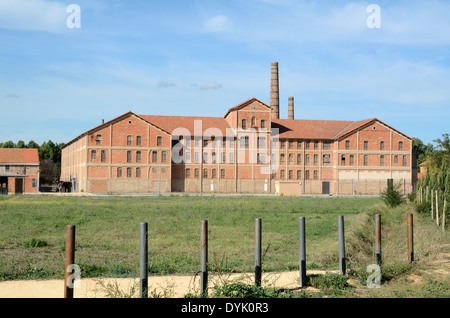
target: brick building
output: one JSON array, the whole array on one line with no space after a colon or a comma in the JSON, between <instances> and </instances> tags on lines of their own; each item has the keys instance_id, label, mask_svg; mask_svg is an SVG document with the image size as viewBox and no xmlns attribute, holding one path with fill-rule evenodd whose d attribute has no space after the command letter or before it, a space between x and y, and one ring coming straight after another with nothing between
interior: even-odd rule
<instances>
[{"instance_id":1,"label":"brick building","mask_svg":"<svg viewBox=\"0 0 450 318\"><path fill-rule=\"evenodd\" d=\"M27 149L5 148L0 148L0 194L34 193L38 193L39 189L39 160L38 149Z\"/></svg>"},{"instance_id":2,"label":"brick building","mask_svg":"<svg viewBox=\"0 0 450 318\"><path fill-rule=\"evenodd\" d=\"M270 106L254 97L228 110L224 117L167 116L139 115L129 112L87 131L66 144L62 150L61 181L71 183L73 191L95 193L140 193L177 192L200 193L274 193L290 195L313 194L379 194L386 186L388 178L401 183L403 192L408 193L415 178L416 171L411 138L376 118L358 121L312 120L294 120L294 99L290 97L288 103L288 119L279 119L278 64L272 63Z\"/></svg>"}]
</instances>

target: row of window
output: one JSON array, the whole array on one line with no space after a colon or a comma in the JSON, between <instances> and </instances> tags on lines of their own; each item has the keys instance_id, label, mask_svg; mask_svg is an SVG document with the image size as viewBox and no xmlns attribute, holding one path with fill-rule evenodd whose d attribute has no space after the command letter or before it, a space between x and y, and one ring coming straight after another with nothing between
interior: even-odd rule
<instances>
[{"instance_id":1,"label":"row of window","mask_svg":"<svg viewBox=\"0 0 450 318\"><path fill-rule=\"evenodd\" d=\"M252 116L251 121L251 128L257 128L257 120L255 116ZM247 121L247 119L242 119L241 122L241 128L245 130L246 129L248 128ZM264 129L265 127L266 129L266 120L262 119L264 120L260 120L260 128Z\"/></svg>"},{"instance_id":2,"label":"row of window","mask_svg":"<svg viewBox=\"0 0 450 318\"><path fill-rule=\"evenodd\" d=\"M140 163L142 160L142 152L140 151L136 151L133 160L133 152L131 151L127 151L127 163L131 163L133 162ZM151 156L152 160L152 164L158 162L158 151L152 151ZM91 154L91 162L95 163L97 159L97 151L92 149ZM100 153L100 161L104 163L105 161L106 163L106 150L101 150ZM162 164L167 162L167 152L162 150L161 155L161 160Z\"/></svg>"},{"instance_id":3,"label":"row of window","mask_svg":"<svg viewBox=\"0 0 450 318\"><path fill-rule=\"evenodd\" d=\"M126 176L128 178L137 177L135 178L140 178L142 174L142 169L138 167L136 168L127 168L123 169L122 167L118 167L117 170L117 178L121 178ZM152 168L152 173L156 173L159 172L158 168L154 168L156 167ZM161 173L166 173L166 168L161 168ZM126 175L123 175L123 173L126 173ZM134 175L133 173L134 170Z\"/></svg>"},{"instance_id":4,"label":"row of window","mask_svg":"<svg viewBox=\"0 0 450 318\"><path fill-rule=\"evenodd\" d=\"M341 155L340 163L343 166L347 165L347 155ZM385 164L385 156L380 154L379 159L379 166L384 166ZM369 157L368 155L364 155L363 159L363 163L364 167L369 165ZM403 157L402 155L402 164L403 166L407 166L408 162L407 157L405 154ZM349 155L349 165L354 165L354 155ZM395 154L394 159L394 163L399 163L399 156Z\"/></svg>"},{"instance_id":5,"label":"row of window","mask_svg":"<svg viewBox=\"0 0 450 318\"><path fill-rule=\"evenodd\" d=\"M101 134L97 134L96 137L95 142L96 140L96 145L102 146L102 136ZM136 146L142 146L142 136L136 136L135 143ZM133 136L129 135L127 137L127 146L133 146ZM162 146L162 138L163 137L159 136L157 138L157 146Z\"/></svg>"}]
</instances>

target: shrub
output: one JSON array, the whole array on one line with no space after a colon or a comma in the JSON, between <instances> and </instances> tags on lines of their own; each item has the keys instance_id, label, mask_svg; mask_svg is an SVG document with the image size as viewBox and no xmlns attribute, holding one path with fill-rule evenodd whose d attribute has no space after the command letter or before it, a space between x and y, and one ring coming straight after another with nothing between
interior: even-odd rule
<instances>
[{"instance_id":1,"label":"shrub","mask_svg":"<svg viewBox=\"0 0 450 318\"><path fill-rule=\"evenodd\" d=\"M44 247L48 245L47 241L33 238L29 240L22 243L22 246L26 248L37 248Z\"/></svg>"},{"instance_id":2,"label":"shrub","mask_svg":"<svg viewBox=\"0 0 450 318\"><path fill-rule=\"evenodd\" d=\"M381 193L381 197L385 204L390 207L395 207L401 204L403 200L399 190L401 185L401 184L394 185L394 184L389 183L389 184L385 190Z\"/></svg>"}]
</instances>

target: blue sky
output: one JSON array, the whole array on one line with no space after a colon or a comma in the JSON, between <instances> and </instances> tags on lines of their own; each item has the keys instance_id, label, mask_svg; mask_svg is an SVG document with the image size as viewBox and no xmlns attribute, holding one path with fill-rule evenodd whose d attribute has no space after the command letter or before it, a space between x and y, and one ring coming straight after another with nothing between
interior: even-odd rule
<instances>
[{"instance_id":1,"label":"blue sky","mask_svg":"<svg viewBox=\"0 0 450 318\"><path fill-rule=\"evenodd\" d=\"M10 140L67 142L100 123L102 119L110 120L130 110L138 114L161 115L224 116L228 109L254 96L269 104L271 61L279 62L280 84L280 118L287 118L288 96L295 97L295 118L302 119L360 120L375 117L412 137L417 137L427 143L449 132L450 100L450 2L442 0L402 1L375 1L227 0L116 0L60 0L0 0L0 141ZM81 10L81 28L68 28L67 21L70 15L66 9L71 4L77 4ZM381 28L369 28L367 7L373 3L380 8Z\"/></svg>"}]
</instances>

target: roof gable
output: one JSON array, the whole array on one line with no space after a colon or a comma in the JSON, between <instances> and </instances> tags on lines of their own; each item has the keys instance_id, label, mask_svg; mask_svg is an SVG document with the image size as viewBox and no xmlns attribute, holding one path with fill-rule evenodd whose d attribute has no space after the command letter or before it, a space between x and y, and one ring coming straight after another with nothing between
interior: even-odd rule
<instances>
[{"instance_id":1,"label":"roof gable","mask_svg":"<svg viewBox=\"0 0 450 318\"><path fill-rule=\"evenodd\" d=\"M256 98L252 98L250 99L249 99L240 104L233 107L228 110L224 117L226 118L231 112L235 111L240 110L252 104L253 103L257 103L261 106L265 108L270 111L273 108L261 101Z\"/></svg>"},{"instance_id":2,"label":"roof gable","mask_svg":"<svg viewBox=\"0 0 450 318\"><path fill-rule=\"evenodd\" d=\"M38 149L32 148L34 149L22 148L0 148L0 163L3 164L39 164L39 158Z\"/></svg>"}]
</instances>

